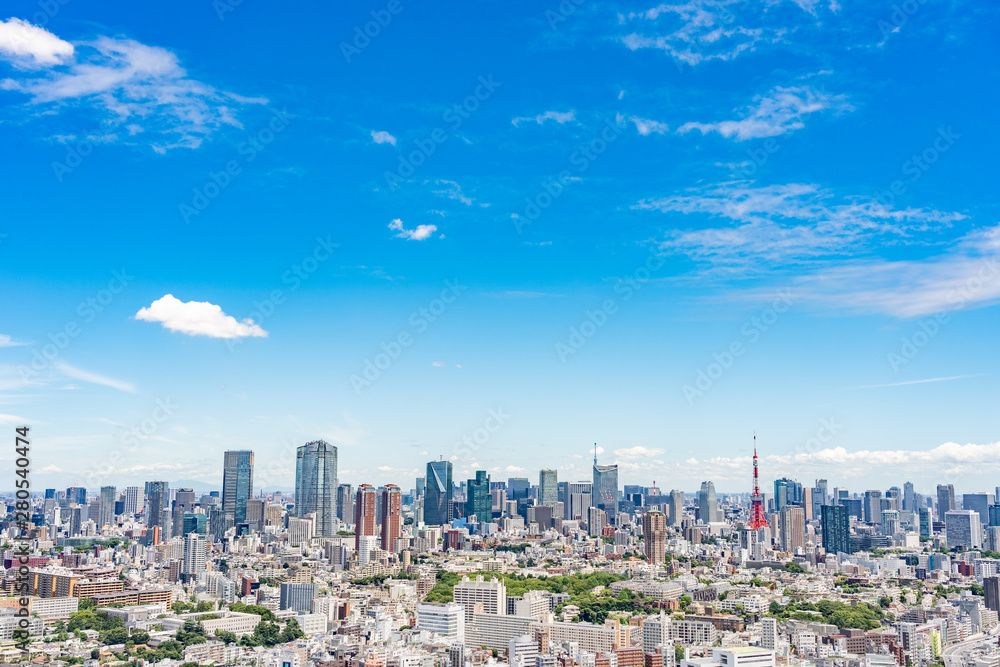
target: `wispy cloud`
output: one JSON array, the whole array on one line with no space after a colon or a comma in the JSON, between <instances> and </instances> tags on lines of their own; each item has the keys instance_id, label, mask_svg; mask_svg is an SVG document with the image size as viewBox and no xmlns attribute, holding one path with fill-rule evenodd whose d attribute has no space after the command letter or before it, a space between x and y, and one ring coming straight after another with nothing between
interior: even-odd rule
<instances>
[{"instance_id":1,"label":"wispy cloud","mask_svg":"<svg viewBox=\"0 0 1000 667\"><path fill-rule=\"evenodd\" d=\"M38 115L64 114L74 109L84 108L95 112L112 128L122 127L122 132L105 132L103 139L114 140L124 134L135 135L148 130L153 149L160 153L175 147L197 148L207 138L225 126L243 128L236 114L244 106L267 103L267 99L247 97L218 89L189 77L174 53L161 47L146 45L131 39L100 36L93 40L70 44L39 28L35 38L17 41L16 34L23 28L11 18L0 33L0 55L16 67L13 77L0 80L0 89L21 93L29 97L29 105L38 109ZM23 70L26 60L37 67L31 72Z\"/></svg>"},{"instance_id":2,"label":"wispy cloud","mask_svg":"<svg viewBox=\"0 0 1000 667\"><path fill-rule=\"evenodd\" d=\"M514 126L518 126L522 123L527 122L533 122L539 125L551 120L560 125L575 121L576 120L575 111L571 110L567 112L551 111L547 111L541 114L531 117L517 117L511 120Z\"/></svg>"},{"instance_id":3,"label":"wispy cloud","mask_svg":"<svg viewBox=\"0 0 1000 667\"><path fill-rule=\"evenodd\" d=\"M854 109L846 101L846 97L842 95L831 96L807 86L787 87L778 87L754 99L754 104L742 110L740 119L714 122L687 122L677 129L678 134L685 134L693 130L699 130L703 135L714 132L726 138L733 138L739 141L781 135L804 127L803 119L810 114L826 110L845 111Z\"/></svg>"},{"instance_id":4,"label":"wispy cloud","mask_svg":"<svg viewBox=\"0 0 1000 667\"><path fill-rule=\"evenodd\" d=\"M481 203L472 197L464 194L461 185L454 181L441 179L433 181L435 185L444 187L442 189L432 190L433 194L449 199L457 201L467 206L471 206L478 203L479 206L484 208L489 207L489 203Z\"/></svg>"},{"instance_id":5,"label":"wispy cloud","mask_svg":"<svg viewBox=\"0 0 1000 667\"><path fill-rule=\"evenodd\" d=\"M960 376L941 377L882 384L860 385L850 389L882 388L915 385L921 384L943 382L971 378L975 375L958 375Z\"/></svg>"},{"instance_id":6,"label":"wispy cloud","mask_svg":"<svg viewBox=\"0 0 1000 667\"><path fill-rule=\"evenodd\" d=\"M0 334L0 348L6 347L10 347L19 346L25 345L25 343L18 342L12 339L12 337L8 335Z\"/></svg>"},{"instance_id":7,"label":"wispy cloud","mask_svg":"<svg viewBox=\"0 0 1000 667\"><path fill-rule=\"evenodd\" d=\"M640 135L647 136L651 134L666 134L669 130L669 126L665 123L655 120L642 118L634 116L629 116L628 120L635 124L637 130Z\"/></svg>"},{"instance_id":8,"label":"wispy cloud","mask_svg":"<svg viewBox=\"0 0 1000 667\"><path fill-rule=\"evenodd\" d=\"M141 308L135 315L136 320L161 323L164 328L192 336L205 336L215 338L231 339L250 337L267 337L269 333L249 319L245 319L241 322L223 312L221 306L206 302L182 302L170 293L153 302L150 306Z\"/></svg>"},{"instance_id":9,"label":"wispy cloud","mask_svg":"<svg viewBox=\"0 0 1000 667\"><path fill-rule=\"evenodd\" d=\"M86 382L99 385L105 386L129 393L135 393L136 389L132 383L112 378L75 367L61 361L56 361L53 366L66 376Z\"/></svg>"}]
</instances>

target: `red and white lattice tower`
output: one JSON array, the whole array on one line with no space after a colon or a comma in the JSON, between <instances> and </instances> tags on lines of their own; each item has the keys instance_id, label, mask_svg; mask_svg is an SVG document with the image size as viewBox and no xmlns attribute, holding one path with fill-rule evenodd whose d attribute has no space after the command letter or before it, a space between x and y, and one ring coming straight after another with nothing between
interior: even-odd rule
<instances>
[{"instance_id":1,"label":"red and white lattice tower","mask_svg":"<svg viewBox=\"0 0 1000 667\"><path fill-rule=\"evenodd\" d=\"M766 518L763 505L763 500L759 486L758 459L756 449L756 437L754 434L753 478L753 492L751 500L751 512L748 527L755 530L769 526Z\"/></svg>"}]
</instances>

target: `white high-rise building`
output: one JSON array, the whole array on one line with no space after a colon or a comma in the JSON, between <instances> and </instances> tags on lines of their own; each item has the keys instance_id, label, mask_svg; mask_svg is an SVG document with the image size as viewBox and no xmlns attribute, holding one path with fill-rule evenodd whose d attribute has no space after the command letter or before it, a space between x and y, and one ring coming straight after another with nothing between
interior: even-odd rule
<instances>
[{"instance_id":1,"label":"white high-rise building","mask_svg":"<svg viewBox=\"0 0 1000 667\"><path fill-rule=\"evenodd\" d=\"M778 631L777 626L777 619L770 617L766 617L761 620L762 627L761 630L761 640L760 645L762 648L774 651L776 647Z\"/></svg>"},{"instance_id":2,"label":"white high-rise building","mask_svg":"<svg viewBox=\"0 0 1000 667\"><path fill-rule=\"evenodd\" d=\"M358 539L358 565L362 567L368 564L372 558L373 553L377 550L379 545L378 536L374 535L361 535Z\"/></svg>"},{"instance_id":3,"label":"white high-rise building","mask_svg":"<svg viewBox=\"0 0 1000 667\"><path fill-rule=\"evenodd\" d=\"M185 535L184 542L184 549L183 574L195 577L201 572L205 570L206 560L206 553L205 536L194 532Z\"/></svg>"},{"instance_id":4,"label":"white high-rise building","mask_svg":"<svg viewBox=\"0 0 1000 667\"><path fill-rule=\"evenodd\" d=\"M945 513L946 535L947 544L949 548L962 547L969 549L977 549L982 547L982 527L979 513L973 510L952 510Z\"/></svg>"},{"instance_id":5,"label":"white high-rise building","mask_svg":"<svg viewBox=\"0 0 1000 667\"><path fill-rule=\"evenodd\" d=\"M521 635L511 640L508 649L508 662L511 667L534 667L535 663L535 658L539 654L537 642L529 635Z\"/></svg>"},{"instance_id":6,"label":"white high-rise building","mask_svg":"<svg viewBox=\"0 0 1000 667\"><path fill-rule=\"evenodd\" d=\"M145 505L145 498L142 488L137 486L130 486L125 489L124 512L127 514L137 515Z\"/></svg>"},{"instance_id":7,"label":"white high-rise building","mask_svg":"<svg viewBox=\"0 0 1000 667\"><path fill-rule=\"evenodd\" d=\"M466 622L471 623L478 604L482 604L482 613L494 615L506 615L506 588L504 583L494 578L489 581L485 581L483 576L479 575L474 582L466 576L455 586L453 596L454 602L464 606Z\"/></svg>"},{"instance_id":8,"label":"white high-rise building","mask_svg":"<svg viewBox=\"0 0 1000 667\"><path fill-rule=\"evenodd\" d=\"M451 641L465 643L465 614L462 604L452 603L419 603L416 608L416 629L435 633Z\"/></svg>"}]
</instances>

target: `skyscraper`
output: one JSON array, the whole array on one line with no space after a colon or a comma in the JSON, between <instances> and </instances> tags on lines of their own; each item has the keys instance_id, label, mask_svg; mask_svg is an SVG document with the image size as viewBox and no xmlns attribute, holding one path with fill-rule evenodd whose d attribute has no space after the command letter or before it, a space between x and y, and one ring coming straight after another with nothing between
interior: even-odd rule
<instances>
[{"instance_id":1,"label":"skyscraper","mask_svg":"<svg viewBox=\"0 0 1000 667\"><path fill-rule=\"evenodd\" d=\"M197 579L197 575L205 569L206 565L206 550L205 535L194 532L190 532L184 538L184 551L183 572L185 581L189 581Z\"/></svg>"},{"instance_id":2,"label":"skyscraper","mask_svg":"<svg viewBox=\"0 0 1000 667\"><path fill-rule=\"evenodd\" d=\"M252 496L254 455L252 451L246 450L232 450L224 452L224 467L222 501L222 511L232 516L234 523L238 524L246 522L246 503Z\"/></svg>"},{"instance_id":3,"label":"skyscraper","mask_svg":"<svg viewBox=\"0 0 1000 667\"><path fill-rule=\"evenodd\" d=\"M568 503L565 507L565 511L564 518L572 520L586 520L589 507L594 506L592 490L593 492L593 487L591 482L570 482L567 488Z\"/></svg>"},{"instance_id":4,"label":"skyscraper","mask_svg":"<svg viewBox=\"0 0 1000 667\"><path fill-rule=\"evenodd\" d=\"M528 478L522 477L517 477L515 478L509 478L507 488L509 500L517 500L527 498L530 485Z\"/></svg>"},{"instance_id":5,"label":"skyscraper","mask_svg":"<svg viewBox=\"0 0 1000 667\"><path fill-rule=\"evenodd\" d=\"M643 514L642 527L645 553L649 563L654 564L664 563L665 558L666 516L660 511L648 511Z\"/></svg>"},{"instance_id":6,"label":"skyscraper","mask_svg":"<svg viewBox=\"0 0 1000 667\"><path fill-rule=\"evenodd\" d=\"M114 512L115 502L117 498L116 487L112 486L103 486L100 491L98 516L96 522L99 529L105 526L111 526L114 522Z\"/></svg>"},{"instance_id":7,"label":"skyscraper","mask_svg":"<svg viewBox=\"0 0 1000 667\"><path fill-rule=\"evenodd\" d=\"M87 501L86 502L87 492L85 487L68 487L66 493L66 500L67 504L72 504L85 505Z\"/></svg>"},{"instance_id":8,"label":"skyscraper","mask_svg":"<svg viewBox=\"0 0 1000 667\"><path fill-rule=\"evenodd\" d=\"M307 443L297 448L295 504L295 515L300 518L307 518L309 514L315 513L315 537L334 537L334 518L336 511L337 469L337 448L324 441L320 440Z\"/></svg>"},{"instance_id":9,"label":"skyscraper","mask_svg":"<svg viewBox=\"0 0 1000 667\"><path fill-rule=\"evenodd\" d=\"M339 484L337 488L337 517L342 521L349 523L355 521L354 502L354 493L351 484Z\"/></svg>"},{"instance_id":10,"label":"skyscraper","mask_svg":"<svg viewBox=\"0 0 1000 667\"><path fill-rule=\"evenodd\" d=\"M466 485L467 495L465 515L469 517L476 516L478 523L489 523L492 519L492 498L490 494L490 480L486 471L476 471L474 479L469 479Z\"/></svg>"},{"instance_id":11,"label":"skyscraper","mask_svg":"<svg viewBox=\"0 0 1000 667\"><path fill-rule=\"evenodd\" d=\"M670 526L680 526L683 512L684 500L683 492L675 489L669 493L669 501L667 507L668 511L667 514Z\"/></svg>"},{"instance_id":12,"label":"skyscraper","mask_svg":"<svg viewBox=\"0 0 1000 667\"><path fill-rule=\"evenodd\" d=\"M805 513L802 507L789 505L784 508L779 514L778 529L781 547L784 551L795 553L805 547Z\"/></svg>"},{"instance_id":13,"label":"skyscraper","mask_svg":"<svg viewBox=\"0 0 1000 667\"><path fill-rule=\"evenodd\" d=\"M382 491L381 514L381 550L395 552L395 540L401 536L401 520L402 498L400 486L389 484ZM490 500L488 490L486 496L488 501Z\"/></svg>"},{"instance_id":14,"label":"skyscraper","mask_svg":"<svg viewBox=\"0 0 1000 667\"><path fill-rule=\"evenodd\" d=\"M988 509L988 526L1000 526L1000 504L992 504Z\"/></svg>"},{"instance_id":15,"label":"skyscraper","mask_svg":"<svg viewBox=\"0 0 1000 667\"><path fill-rule=\"evenodd\" d=\"M967 549L977 549L982 547L982 529L979 514L975 510L951 510L945 514L946 533L947 547L952 548L960 547Z\"/></svg>"},{"instance_id":16,"label":"skyscraper","mask_svg":"<svg viewBox=\"0 0 1000 667\"><path fill-rule=\"evenodd\" d=\"M355 552L360 549L361 540L362 536L376 536L377 498L377 491L372 485L362 484L358 486L355 502Z\"/></svg>"},{"instance_id":17,"label":"skyscraper","mask_svg":"<svg viewBox=\"0 0 1000 667\"><path fill-rule=\"evenodd\" d=\"M145 498L141 488L137 486L131 486L126 488L125 493L125 501L124 512L127 514L138 515L145 505Z\"/></svg>"},{"instance_id":18,"label":"skyscraper","mask_svg":"<svg viewBox=\"0 0 1000 667\"><path fill-rule=\"evenodd\" d=\"M822 545L827 553L834 554L839 552L850 553L850 522L848 508L843 505L823 505L821 512Z\"/></svg>"},{"instance_id":19,"label":"skyscraper","mask_svg":"<svg viewBox=\"0 0 1000 667\"><path fill-rule=\"evenodd\" d=\"M1000 577L994 576L989 577L985 577L983 581L985 604L988 609L995 612L1000 612Z\"/></svg>"},{"instance_id":20,"label":"skyscraper","mask_svg":"<svg viewBox=\"0 0 1000 667\"><path fill-rule=\"evenodd\" d=\"M605 511L609 523L615 524L618 504L618 465L598 465L595 453L595 459L593 469L593 500L594 506Z\"/></svg>"},{"instance_id":21,"label":"skyscraper","mask_svg":"<svg viewBox=\"0 0 1000 667\"><path fill-rule=\"evenodd\" d=\"M558 501L558 474L556 469L544 469L539 471L538 505L542 505L555 506Z\"/></svg>"},{"instance_id":22,"label":"skyscraper","mask_svg":"<svg viewBox=\"0 0 1000 667\"><path fill-rule=\"evenodd\" d=\"M954 486L951 484L944 485L940 483L937 487L938 509L938 519L944 522L946 513L956 508L955 501Z\"/></svg>"},{"instance_id":23,"label":"skyscraper","mask_svg":"<svg viewBox=\"0 0 1000 667\"><path fill-rule=\"evenodd\" d=\"M921 507L917 510L919 519L919 536L928 538L932 537L932 524L930 507Z\"/></svg>"},{"instance_id":24,"label":"skyscraper","mask_svg":"<svg viewBox=\"0 0 1000 667\"><path fill-rule=\"evenodd\" d=\"M146 500L145 513L145 522L148 530L159 525L161 541L169 538L169 528L171 524L169 514L169 484L164 481L145 482L145 496Z\"/></svg>"},{"instance_id":25,"label":"skyscraper","mask_svg":"<svg viewBox=\"0 0 1000 667\"><path fill-rule=\"evenodd\" d=\"M445 525L451 522L453 518L453 492L452 463L448 461L432 461L427 464L424 509L424 523L428 525Z\"/></svg>"},{"instance_id":26,"label":"skyscraper","mask_svg":"<svg viewBox=\"0 0 1000 667\"><path fill-rule=\"evenodd\" d=\"M963 509L974 510L980 515L980 520L983 525L989 524L989 507L993 500L989 494L981 492L979 493L969 493L963 494L963 498L962 505Z\"/></svg>"},{"instance_id":27,"label":"skyscraper","mask_svg":"<svg viewBox=\"0 0 1000 667\"><path fill-rule=\"evenodd\" d=\"M714 483L710 481L704 481L701 485L698 498L699 514L702 522L706 524L718 521L717 498Z\"/></svg>"},{"instance_id":28,"label":"skyscraper","mask_svg":"<svg viewBox=\"0 0 1000 667\"><path fill-rule=\"evenodd\" d=\"M916 512L918 509L916 502L916 495L914 486L912 482L908 481L904 483L903 492L903 510L911 512Z\"/></svg>"}]
</instances>

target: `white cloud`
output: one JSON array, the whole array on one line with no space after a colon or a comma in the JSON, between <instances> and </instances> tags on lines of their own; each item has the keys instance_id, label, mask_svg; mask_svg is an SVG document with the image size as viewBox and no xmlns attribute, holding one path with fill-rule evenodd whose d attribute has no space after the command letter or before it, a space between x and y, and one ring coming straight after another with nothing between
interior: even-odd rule
<instances>
[{"instance_id":1,"label":"white cloud","mask_svg":"<svg viewBox=\"0 0 1000 667\"><path fill-rule=\"evenodd\" d=\"M433 363L432 361L432 366L437 367L443 367L446 365L445 362L441 361L434 361Z\"/></svg>"},{"instance_id":2,"label":"white cloud","mask_svg":"<svg viewBox=\"0 0 1000 667\"><path fill-rule=\"evenodd\" d=\"M521 473L526 472L526 469L524 468L512 465L507 465L504 472L511 473Z\"/></svg>"},{"instance_id":3,"label":"white cloud","mask_svg":"<svg viewBox=\"0 0 1000 667\"><path fill-rule=\"evenodd\" d=\"M146 45L130 39L101 36L92 41L78 42L69 53L62 45L63 54L58 62L47 62L49 69L42 75L23 74L0 81L0 89L20 92L30 97L30 104L41 108L41 116L83 106L96 110L103 118L104 138L110 137L117 125L126 125L133 136L146 129L155 131L152 146L158 153L177 147L197 148L204 140L224 126L243 128L235 113L243 105L267 103L265 99L251 98L220 90L189 77L175 54L164 48Z\"/></svg>"},{"instance_id":4,"label":"white cloud","mask_svg":"<svg viewBox=\"0 0 1000 667\"><path fill-rule=\"evenodd\" d=\"M656 448L649 448L642 446L635 446L629 448L617 449L613 452L616 457L628 459L646 458L663 454L665 450Z\"/></svg>"},{"instance_id":5,"label":"white cloud","mask_svg":"<svg viewBox=\"0 0 1000 667\"><path fill-rule=\"evenodd\" d=\"M6 21L0 20L0 56L23 68L41 68L59 64L72 56L74 52L74 46L42 28L20 19L12 17Z\"/></svg>"},{"instance_id":6,"label":"white cloud","mask_svg":"<svg viewBox=\"0 0 1000 667\"><path fill-rule=\"evenodd\" d=\"M433 182L436 185L444 186L444 189L431 191L435 194L450 199L458 201L467 206L472 206L477 200L464 194L460 185L454 181L438 179ZM479 206L485 208L491 205L487 203L479 203Z\"/></svg>"},{"instance_id":7,"label":"white cloud","mask_svg":"<svg viewBox=\"0 0 1000 667\"><path fill-rule=\"evenodd\" d=\"M632 116L627 119L634 123L640 135L647 136L652 133L659 134L666 134L669 130L669 126L664 122Z\"/></svg>"},{"instance_id":8,"label":"white cloud","mask_svg":"<svg viewBox=\"0 0 1000 667\"><path fill-rule=\"evenodd\" d=\"M153 302L150 306L141 308L135 315L136 320L161 323L165 328L193 336L201 335L216 338L229 339L251 337L267 337L268 333L250 319L244 319L241 323L233 317L225 314L220 306L207 302L182 302L171 294L167 295Z\"/></svg>"},{"instance_id":9,"label":"white cloud","mask_svg":"<svg viewBox=\"0 0 1000 667\"><path fill-rule=\"evenodd\" d=\"M575 110L571 110L567 112L548 111L533 117L517 117L511 120L514 126L518 126L524 122L533 122L539 125L543 124L547 121L551 120L561 125L570 122L575 121Z\"/></svg>"},{"instance_id":10,"label":"white cloud","mask_svg":"<svg viewBox=\"0 0 1000 667\"><path fill-rule=\"evenodd\" d=\"M94 384L105 386L129 393L135 393L136 390L133 384L126 381L122 381L78 368L61 361L56 361L53 366L65 375L83 381Z\"/></svg>"},{"instance_id":11,"label":"white cloud","mask_svg":"<svg viewBox=\"0 0 1000 667\"><path fill-rule=\"evenodd\" d=\"M20 416L5 414L0 414L0 425L23 425L29 421Z\"/></svg>"},{"instance_id":12,"label":"white cloud","mask_svg":"<svg viewBox=\"0 0 1000 667\"><path fill-rule=\"evenodd\" d=\"M636 205L637 209L657 210L667 213L699 214L730 219L736 226L712 227L673 231L662 247L688 256L697 261L730 268L762 267L759 261L792 261L824 256L858 247L863 242L875 240L886 243L914 243L914 233L945 229L967 216L959 213L914 208L894 210L871 199L851 198L835 204L833 194L814 184L790 184L758 187L746 182L733 182L691 190L686 194L643 201Z\"/></svg>"},{"instance_id":13,"label":"white cloud","mask_svg":"<svg viewBox=\"0 0 1000 667\"><path fill-rule=\"evenodd\" d=\"M401 219L397 218L390 222L388 228L398 232L395 236L398 238L404 238L408 240L424 240L428 238L437 230L437 226L424 224L419 225L414 229L406 229Z\"/></svg>"},{"instance_id":14,"label":"white cloud","mask_svg":"<svg viewBox=\"0 0 1000 667\"><path fill-rule=\"evenodd\" d=\"M13 340L11 336L2 334L0 334L0 348L7 347L11 347L24 345L25 344Z\"/></svg>"},{"instance_id":15,"label":"white cloud","mask_svg":"<svg viewBox=\"0 0 1000 667\"><path fill-rule=\"evenodd\" d=\"M831 96L806 86L784 88L778 86L765 95L756 96L754 105L743 110L741 119L708 123L694 122L685 123L676 131L680 134L685 134L693 130L699 130L703 135L711 132L715 132L726 138L734 138L739 141L781 135L804 127L803 118L810 114L825 110L847 111L854 108L847 104L844 96Z\"/></svg>"},{"instance_id":16,"label":"white cloud","mask_svg":"<svg viewBox=\"0 0 1000 667\"><path fill-rule=\"evenodd\" d=\"M385 131L375 131L371 131L371 136L375 144L385 144L387 143L395 146L397 142L396 137Z\"/></svg>"}]
</instances>

